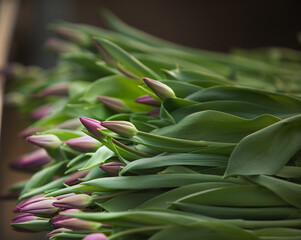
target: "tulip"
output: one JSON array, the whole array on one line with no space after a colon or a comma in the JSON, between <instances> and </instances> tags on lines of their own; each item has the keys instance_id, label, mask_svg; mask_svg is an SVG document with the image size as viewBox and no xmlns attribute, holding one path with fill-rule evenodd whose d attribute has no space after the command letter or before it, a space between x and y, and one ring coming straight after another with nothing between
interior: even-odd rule
<instances>
[{"instance_id":1,"label":"tulip","mask_svg":"<svg viewBox=\"0 0 301 240\"><path fill-rule=\"evenodd\" d=\"M21 214L13 218L12 223L13 224L17 223L21 223L33 221L37 220L40 217L34 216L35 215L28 213L24 213L26 214ZM19 226L16 226L12 225L13 230L21 232L34 232L34 231L23 228Z\"/></svg>"},{"instance_id":2,"label":"tulip","mask_svg":"<svg viewBox=\"0 0 301 240\"><path fill-rule=\"evenodd\" d=\"M46 234L46 238L50 238L60 233L64 233L65 232L70 231L70 229L64 228L57 228L59 229L55 229L50 232Z\"/></svg>"},{"instance_id":3,"label":"tulip","mask_svg":"<svg viewBox=\"0 0 301 240\"><path fill-rule=\"evenodd\" d=\"M82 136L84 137L80 137L68 140L65 143L72 148L79 151L85 152L94 151L98 149L101 145L101 143L93 138L89 136Z\"/></svg>"},{"instance_id":4,"label":"tulip","mask_svg":"<svg viewBox=\"0 0 301 240\"><path fill-rule=\"evenodd\" d=\"M116 98L103 96L100 96L96 98L106 106L116 112L121 113L127 112L131 111L129 109L124 102L124 101L121 100Z\"/></svg>"},{"instance_id":5,"label":"tulip","mask_svg":"<svg viewBox=\"0 0 301 240\"><path fill-rule=\"evenodd\" d=\"M57 200L56 199L52 197L40 197L27 202L18 208L20 211L21 212L36 214L47 215L51 215L55 213L59 210L59 208L52 205L53 202Z\"/></svg>"},{"instance_id":6,"label":"tulip","mask_svg":"<svg viewBox=\"0 0 301 240\"><path fill-rule=\"evenodd\" d=\"M80 219L66 216L68 217L67 218L61 219L61 218L56 220L53 222L52 223L54 227L59 228L65 228L73 230L82 231L91 231L96 230L101 227L101 223L85 220Z\"/></svg>"},{"instance_id":7,"label":"tulip","mask_svg":"<svg viewBox=\"0 0 301 240\"><path fill-rule=\"evenodd\" d=\"M70 83L64 82L65 83L60 83L54 84L50 86L45 88L42 92L42 96L68 96L68 90Z\"/></svg>"},{"instance_id":8,"label":"tulip","mask_svg":"<svg viewBox=\"0 0 301 240\"><path fill-rule=\"evenodd\" d=\"M104 138L103 134L102 134L97 130L99 129L103 129L102 125L101 127L101 122L97 120L89 118L83 117L81 117L79 118L81 122L90 133L101 138Z\"/></svg>"},{"instance_id":9,"label":"tulip","mask_svg":"<svg viewBox=\"0 0 301 240\"><path fill-rule=\"evenodd\" d=\"M47 40L45 44L45 47L53 52L60 54L68 53L69 52L73 52L75 48L69 42L65 41L55 38L51 38Z\"/></svg>"},{"instance_id":10,"label":"tulip","mask_svg":"<svg viewBox=\"0 0 301 240\"><path fill-rule=\"evenodd\" d=\"M21 138L25 138L34 134L38 132L43 131L43 128L37 127L29 127L25 129L20 132L19 135Z\"/></svg>"},{"instance_id":11,"label":"tulip","mask_svg":"<svg viewBox=\"0 0 301 240\"><path fill-rule=\"evenodd\" d=\"M75 208L79 209L84 208L90 205L92 201L92 197L86 194L73 194L75 195L68 196L58 200L55 201L51 204L55 207L66 208Z\"/></svg>"},{"instance_id":12,"label":"tulip","mask_svg":"<svg viewBox=\"0 0 301 240\"><path fill-rule=\"evenodd\" d=\"M84 45L84 46L90 43L90 40L88 36L80 31L80 30L68 28L60 26L54 26L56 27L52 28L54 32L63 37L63 38L80 45Z\"/></svg>"},{"instance_id":13,"label":"tulip","mask_svg":"<svg viewBox=\"0 0 301 240\"><path fill-rule=\"evenodd\" d=\"M144 95L144 96L139 97L134 100L136 101L134 102L139 103L152 106L159 106L162 104L157 100L148 95Z\"/></svg>"},{"instance_id":14,"label":"tulip","mask_svg":"<svg viewBox=\"0 0 301 240\"><path fill-rule=\"evenodd\" d=\"M17 204L13 210L14 213L20 212L20 208L25 205L29 202L31 202L35 200L35 199L39 199L39 198L43 197L43 194L39 194L25 199L23 200L18 204L18 206Z\"/></svg>"},{"instance_id":15,"label":"tulip","mask_svg":"<svg viewBox=\"0 0 301 240\"><path fill-rule=\"evenodd\" d=\"M160 109L154 109L147 112L148 117L149 116L153 116L157 117L160 116Z\"/></svg>"},{"instance_id":16,"label":"tulip","mask_svg":"<svg viewBox=\"0 0 301 240\"><path fill-rule=\"evenodd\" d=\"M31 118L38 120L43 118L49 115L53 109L53 108L52 104L47 104L42 106L38 108L37 108L32 111L31 112L30 114Z\"/></svg>"},{"instance_id":17,"label":"tulip","mask_svg":"<svg viewBox=\"0 0 301 240\"><path fill-rule=\"evenodd\" d=\"M119 162L109 162L111 163L106 163L99 166L99 168L100 168L107 173L114 176L118 176L120 171L122 167L127 166L123 163Z\"/></svg>"},{"instance_id":18,"label":"tulip","mask_svg":"<svg viewBox=\"0 0 301 240\"><path fill-rule=\"evenodd\" d=\"M50 157L44 149L39 149L29 154L21 156L21 157L11 164L11 167L19 169L31 169L43 166L44 165L45 165L51 161L51 159Z\"/></svg>"},{"instance_id":19,"label":"tulip","mask_svg":"<svg viewBox=\"0 0 301 240\"><path fill-rule=\"evenodd\" d=\"M76 119L71 119L64 122L58 125L57 128L66 129L71 129L71 130L79 128L81 125L81 123L78 118L74 118Z\"/></svg>"},{"instance_id":20,"label":"tulip","mask_svg":"<svg viewBox=\"0 0 301 240\"><path fill-rule=\"evenodd\" d=\"M83 240L107 240L107 236L105 234L101 233L94 233L90 234L83 238Z\"/></svg>"},{"instance_id":21,"label":"tulip","mask_svg":"<svg viewBox=\"0 0 301 240\"><path fill-rule=\"evenodd\" d=\"M68 176L68 178L64 181L64 185L65 184L69 186L75 185L81 182L81 181L78 179L83 178L91 171L89 170L85 170L81 171L78 171L73 173Z\"/></svg>"},{"instance_id":22,"label":"tulip","mask_svg":"<svg viewBox=\"0 0 301 240\"><path fill-rule=\"evenodd\" d=\"M27 141L40 147L48 149L55 149L59 147L61 143L60 139L56 136L52 134L46 134L44 135L33 135L26 138L26 142Z\"/></svg>"},{"instance_id":23,"label":"tulip","mask_svg":"<svg viewBox=\"0 0 301 240\"><path fill-rule=\"evenodd\" d=\"M65 209L67 210L63 210L59 212L60 213L52 217L49 221L53 226L57 226L55 225L57 221L59 221L71 218L71 217L66 215L62 215L62 213L79 213L83 212L78 209ZM63 195L67 195L69 194L65 194Z\"/></svg>"},{"instance_id":24,"label":"tulip","mask_svg":"<svg viewBox=\"0 0 301 240\"><path fill-rule=\"evenodd\" d=\"M176 97L174 92L171 88L164 84L158 81L153 80L148 78L143 78L143 79L146 84L160 99L164 100L164 99Z\"/></svg>"},{"instance_id":25,"label":"tulip","mask_svg":"<svg viewBox=\"0 0 301 240\"><path fill-rule=\"evenodd\" d=\"M138 131L135 126L131 123L126 121L105 121L101 122L101 124L102 126L124 137L130 138L137 134L138 132Z\"/></svg>"}]
</instances>

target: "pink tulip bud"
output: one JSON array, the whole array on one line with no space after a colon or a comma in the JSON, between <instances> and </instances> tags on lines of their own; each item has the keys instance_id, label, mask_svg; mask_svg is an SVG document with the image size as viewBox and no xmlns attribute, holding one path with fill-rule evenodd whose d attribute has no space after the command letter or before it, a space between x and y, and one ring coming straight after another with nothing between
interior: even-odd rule
<instances>
[{"instance_id":1,"label":"pink tulip bud","mask_svg":"<svg viewBox=\"0 0 301 240\"><path fill-rule=\"evenodd\" d=\"M35 200L36 199L42 198L43 196L43 194L39 194L25 199L23 200L17 205L16 206L13 210L14 213L20 212L20 209L29 202L31 202Z\"/></svg>"},{"instance_id":2,"label":"pink tulip bud","mask_svg":"<svg viewBox=\"0 0 301 240\"><path fill-rule=\"evenodd\" d=\"M176 97L174 92L171 88L164 84L158 81L153 80L148 78L143 78L144 81L147 85L159 98L163 100L167 98L171 98Z\"/></svg>"},{"instance_id":3,"label":"pink tulip bud","mask_svg":"<svg viewBox=\"0 0 301 240\"><path fill-rule=\"evenodd\" d=\"M104 137L98 130L99 129L103 129L102 125L101 127L101 122L97 120L89 118L83 117L81 117L79 118L81 122L90 133L101 138L105 138Z\"/></svg>"},{"instance_id":4,"label":"pink tulip bud","mask_svg":"<svg viewBox=\"0 0 301 240\"><path fill-rule=\"evenodd\" d=\"M92 201L92 197L86 194L73 194L75 195L68 196L61 199L57 200L52 203L53 206L63 208L74 208L81 209L86 207L90 205Z\"/></svg>"},{"instance_id":5,"label":"pink tulip bud","mask_svg":"<svg viewBox=\"0 0 301 240\"><path fill-rule=\"evenodd\" d=\"M43 135L33 135L26 138L26 142L27 141L40 147L48 149L54 149L58 148L61 144L61 143L60 139L56 136L52 134L47 134Z\"/></svg>"},{"instance_id":6,"label":"pink tulip bud","mask_svg":"<svg viewBox=\"0 0 301 240\"><path fill-rule=\"evenodd\" d=\"M160 109L154 109L147 112L148 117L149 116L159 117L160 115Z\"/></svg>"},{"instance_id":7,"label":"pink tulip bud","mask_svg":"<svg viewBox=\"0 0 301 240\"><path fill-rule=\"evenodd\" d=\"M81 182L79 179L83 178L91 171L89 170L85 170L81 171L78 171L71 174L69 176L64 182L64 184L68 185L69 186L75 185Z\"/></svg>"},{"instance_id":8,"label":"pink tulip bud","mask_svg":"<svg viewBox=\"0 0 301 240\"><path fill-rule=\"evenodd\" d=\"M102 96L100 96L96 98L106 106L116 112L121 113L127 112L131 111L129 109L123 101L117 98Z\"/></svg>"},{"instance_id":9,"label":"pink tulip bud","mask_svg":"<svg viewBox=\"0 0 301 240\"><path fill-rule=\"evenodd\" d=\"M66 129L71 129L71 130L79 128L81 125L81 123L78 118L74 119L71 119L64 122L58 125L57 128Z\"/></svg>"},{"instance_id":10,"label":"pink tulip bud","mask_svg":"<svg viewBox=\"0 0 301 240\"><path fill-rule=\"evenodd\" d=\"M83 240L107 240L107 236L105 234L101 233L94 233L90 234L83 238Z\"/></svg>"},{"instance_id":11,"label":"pink tulip bud","mask_svg":"<svg viewBox=\"0 0 301 240\"><path fill-rule=\"evenodd\" d=\"M152 106L161 106L161 103L157 100L148 95L144 95L144 96L139 97L134 100L136 101L134 102L139 103Z\"/></svg>"},{"instance_id":12,"label":"pink tulip bud","mask_svg":"<svg viewBox=\"0 0 301 240\"><path fill-rule=\"evenodd\" d=\"M19 169L33 169L45 165L51 161L51 159L50 157L44 149L39 149L29 154L21 156L21 157L11 164L11 167Z\"/></svg>"},{"instance_id":13,"label":"pink tulip bud","mask_svg":"<svg viewBox=\"0 0 301 240\"><path fill-rule=\"evenodd\" d=\"M46 238L50 238L60 233L64 233L65 232L70 231L70 229L64 228L57 228L59 229L55 229L50 232L46 234Z\"/></svg>"},{"instance_id":14,"label":"pink tulip bud","mask_svg":"<svg viewBox=\"0 0 301 240\"><path fill-rule=\"evenodd\" d=\"M34 134L38 132L43 131L43 128L37 127L29 127L25 129L20 132L19 135L21 138L25 138Z\"/></svg>"},{"instance_id":15,"label":"pink tulip bud","mask_svg":"<svg viewBox=\"0 0 301 240\"><path fill-rule=\"evenodd\" d=\"M12 223L13 224L20 223L24 223L38 220L40 218L30 213L23 213L25 214L21 214L13 218ZM20 226L16 226L12 225L12 227L14 231L23 232L34 232L34 231L23 228Z\"/></svg>"},{"instance_id":16,"label":"pink tulip bud","mask_svg":"<svg viewBox=\"0 0 301 240\"><path fill-rule=\"evenodd\" d=\"M101 143L95 139L89 136L82 136L84 137L80 137L68 140L65 143L72 148L79 151L86 152L94 151L98 149L101 145Z\"/></svg>"},{"instance_id":17,"label":"pink tulip bud","mask_svg":"<svg viewBox=\"0 0 301 240\"><path fill-rule=\"evenodd\" d=\"M42 91L42 96L68 96L68 90L70 83L65 82L63 83L59 83L49 86Z\"/></svg>"},{"instance_id":18,"label":"pink tulip bud","mask_svg":"<svg viewBox=\"0 0 301 240\"><path fill-rule=\"evenodd\" d=\"M30 213L35 214L47 215L51 215L55 213L60 209L52 205L53 202L57 200L56 199L52 197L40 197L27 202L21 206L19 208L20 212Z\"/></svg>"},{"instance_id":19,"label":"pink tulip bud","mask_svg":"<svg viewBox=\"0 0 301 240\"><path fill-rule=\"evenodd\" d=\"M47 116L52 112L53 108L52 104L47 104L42 106L38 108L37 108L32 111L31 112L30 114L31 118L38 120L43 118Z\"/></svg>"},{"instance_id":20,"label":"pink tulip bud","mask_svg":"<svg viewBox=\"0 0 301 240\"><path fill-rule=\"evenodd\" d=\"M107 173L114 176L118 176L121 169L121 168L125 166L125 164L120 162L108 162L110 163L106 163L99 166L99 168L100 168Z\"/></svg>"},{"instance_id":21,"label":"pink tulip bud","mask_svg":"<svg viewBox=\"0 0 301 240\"><path fill-rule=\"evenodd\" d=\"M101 122L101 124L102 126L124 137L130 138L137 134L138 132L138 131L135 126L131 123L126 121L105 121Z\"/></svg>"}]
</instances>

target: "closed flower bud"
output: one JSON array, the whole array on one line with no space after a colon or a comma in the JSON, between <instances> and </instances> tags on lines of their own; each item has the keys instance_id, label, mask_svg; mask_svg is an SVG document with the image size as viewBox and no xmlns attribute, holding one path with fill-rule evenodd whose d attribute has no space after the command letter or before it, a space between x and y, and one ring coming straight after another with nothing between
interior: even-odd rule
<instances>
[{"instance_id":1,"label":"closed flower bud","mask_svg":"<svg viewBox=\"0 0 301 240\"><path fill-rule=\"evenodd\" d=\"M146 113L148 116L152 116L156 117L160 116L160 109L155 109L151 110Z\"/></svg>"},{"instance_id":2,"label":"closed flower bud","mask_svg":"<svg viewBox=\"0 0 301 240\"><path fill-rule=\"evenodd\" d=\"M109 162L111 163L106 163L99 166L99 168L100 168L107 173L114 176L118 176L121 169L121 168L125 166L125 164L120 162Z\"/></svg>"},{"instance_id":3,"label":"closed flower bud","mask_svg":"<svg viewBox=\"0 0 301 240\"><path fill-rule=\"evenodd\" d=\"M81 182L81 181L78 179L83 178L91 171L89 170L85 170L81 171L78 171L71 174L69 176L64 182L64 184L69 185L67 186L71 186L77 184Z\"/></svg>"},{"instance_id":4,"label":"closed flower bud","mask_svg":"<svg viewBox=\"0 0 301 240\"><path fill-rule=\"evenodd\" d=\"M59 83L49 86L42 91L42 96L68 96L68 90L70 83L64 82L66 83Z\"/></svg>"},{"instance_id":5,"label":"closed flower bud","mask_svg":"<svg viewBox=\"0 0 301 240\"><path fill-rule=\"evenodd\" d=\"M157 100L148 95L144 95L144 96L139 97L134 100L136 101L134 102L139 103L152 106L159 106L162 104Z\"/></svg>"},{"instance_id":6,"label":"closed flower bud","mask_svg":"<svg viewBox=\"0 0 301 240\"><path fill-rule=\"evenodd\" d=\"M92 201L92 197L86 194L73 194L75 195L68 196L61 199L57 200L52 203L53 206L63 208L77 208L79 209L84 208L90 205Z\"/></svg>"},{"instance_id":7,"label":"closed flower bud","mask_svg":"<svg viewBox=\"0 0 301 240\"><path fill-rule=\"evenodd\" d=\"M43 129L39 127L29 127L25 129L20 132L19 135L21 138L25 138L34 134L38 132L43 131Z\"/></svg>"},{"instance_id":8,"label":"closed flower bud","mask_svg":"<svg viewBox=\"0 0 301 240\"><path fill-rule=\"evenodd\" d=\"M100 96L96 98L106 106L112 110L119 113L129 112L130 111L129 109L123 101L117 98L102 96Z\"/></svg>"},{"instance_id":9,"label":"closed flower bud","mask_svg":"<svg viewBox=\"0 0 301 240\"><path fill-rule=\"evenodd\" d=\"M65 228L78 231L91 231L99 229L101 227L101 223L75 218L70 217L65 219L55 221L53 224L56 227L61 228Z\"/></svg>"},{"instance_id":10,"label":"closed flower bud","mask_svg":"<svg viewBox=\"0 0 301 240\"><path fill-rule=\"evenodd\" d=\"M104 137L98 130L99 129L103 129L102 125L101 127L101 122L97 120L89 118L83 117L81 117L79 118L81 122L90 133L101 138L105 138Z\"/></svg>"},{"instance_id":11,"label":"closed flower bud","mask_svg":"<svg viewBox=\"0 0 301 240\"><path fill-rule=\"evenodd\" d=\"M89 136L82 136L84 137L80 137L68 140L65 143L72 148L79 151L85 152L94 151L98 149L101 145L101 143L95 139Z\"/></svg>"},{"instance_id":12,"label":"closed flower bud","mask_svg":"<svg viewBox=\"0 0 301 240\"><path fill-rule=\"evenodd\" d=\"M26 138L26 142L27 141L40 147L48 149L54 149L58 148L61 144L61 143L60 139L56 136L52 134L47 134L43 135L33 135Z\"/></svg>"},{"instance_id":13,"label":"closed flower bud","mask_svg":"<svg viewBox=\"0 0 301 240\"><path fill-rule=\"evenodd\" d=\"M57 221L59 221L71 218L70 216L64 215L61 213L79 213L83 212L78 209L67 209L65 210L59 211L59 214L56 215L52 217L49 221L54 227L57 227L56 224ZM69 194L63 194L65 195L60 195L62 196L67 195Z\"/></svg>"},{"instance_id":14,"label":"closed flower bud","mask_svg":"<svg viewBox=\"0 0 301 240\"><path fill-rule=\"evenodd\" d=\"M29 154L21 156L19 159L11 164L11 167L19 169L32 169L43 166L51 161L51 159L50 157L44 149L39 149Z\"/></svg>"},{"instance_id":15,"label":"closed flower bud","mask_svg":"<svg viewBox=\"0 0 301 240\"><path fill-rule=\"evenodd\" d=\"M83 238L83 240L107 240L107 236L105 234L101 233L94 233L90 234Z\"/></svg>"},{"instance_id":16,"label":"closed flower bud","mask_svg":"<svg viewBox=\"0 0 301 240\"><path fill-rule=\"evenodd\" d=\"M58 125L57 128L65 129L69 129L73 130L79 128L81 125L81 123L79 119L77 118L73 119L71 119L64 122Z\"/></svg>"},{"instance_id":17,"label":"closed flower bud","mask_svg":"<svg viewBox=\"0 0 301 240\"><path fill-rule=\"evenodd\" d=\"M31 202L35 200L36 199L42 198L43 196L43 194L39 194L25 199L23 200L17 205L16 206L13 210L14 213L20 212L20 208L25 205L29 202Z\"/></svg>"},{"instance_id":18,"label":"closed flower bud","mask_svg":"<svg viewBox=\"0 0 301 240\"><path fill-rule=\"evenodd\" d=\"M30 213L23 213L25 214L21 214L13 218L12 223L12 226L13 230L20 232L34 232L34 231L23 228L20 226L15 225L15 227L13 224L24 223L38 220L40 218Z\"/></svg>"},{"instance_id":19,"label":"closed flower bud","mask_svg":"<svg viewBox=\"0 0 301 240\"><path fill-rule=\"evenodd\" d=\"M43 118L47 116L52 112L53 108L52 104L47 104L42 106L38 108L37 108L32 111L31 112L30 114L31 118L38 120Z\"/></svg>"},{"instance_id":20,"label":"closed flower bud","mask_svg":"<svg viewBox=\"0 0 301 240\"><path fill-rule=\"evenodd\" d=\"M102 126L124 137L130 138L137 134L138 132L138 131L135 126L131 123L126 121L105 121L101 122L101 124Z\"/></svg>"},{"instance_id":21,"label":"closed flower bud","mask_svg":"<svg viewBox=\"0 0 301 240\"><path fill-rule=\"evenodd\" d=\"M158 81L153 80L148 78L143 78L144 81L147 85L160 99L164 100L164 99L176 97L174 92L171 88L164 84Z\"/></svg>"},{"instance_id":22,"label":"closed flower bud","mask_svg":"<svg viewBox=\"0 0 301 240\"><path fill-rule=\"evenodd\" d=\"M60 233L64 233L65 232L70 231L70 229L64 228L57 228L59 229L54 229L54 230L46 234L46 238L50 238Z\"/></svg>"},{"instance_id":23,"label":"closed flower bud","mask_svg":"<svg viewBox=\"0 0 301 240\"><path fill-rule=\"evenodd\" d=\"M59 210L59 208L52 205L53 202L57 200L56 199L52 197L42 197L34 199L31 201L29 201L19 208L20 212L30 213L34 214L47 215L51 215L55 213Z\"/></svg>"}]
</instances>

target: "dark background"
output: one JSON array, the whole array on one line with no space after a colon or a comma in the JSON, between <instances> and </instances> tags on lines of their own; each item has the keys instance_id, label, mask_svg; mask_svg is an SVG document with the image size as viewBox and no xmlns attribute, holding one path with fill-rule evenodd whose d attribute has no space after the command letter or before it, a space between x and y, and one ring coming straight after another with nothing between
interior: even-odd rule
<instances>
[{"instance_id":1,"label":"dark background","mask_svg":"<svg viewBox=\"0 0 301 240\"><path fill-rule=\"evenodd\" d=\"M98 26L104 26L98 13L101 8L106 8L112 11L129 24L156 36L185 45L210 50L228 52L232 47L251 48L270 46L277 46L293 48L300 50L300 46L297 40L297 32L301 30L301 19L300 15L301 1L295 0L255 0L251 1L243 0L198 0L103 0L25 0L21 2L15 33L11 46L10 62L20 62L25 65L38 65L46 68L54 65L55 59L51 54L44 51L42 46L46 38L52 35L47 29L48 24L58 19L81 23L86 23ZM28 147L18 136L18 132L25 127L20 116L13 110L5 109L2 128L1 149L1 192L4 192L9 184L25 179L30 176L11 171L7 166L9 162L13 161L16 157L25 152ZM11 212L15 203L14 200L0 203L1 216L0 229L0 239L10 240L17 239L44 239L43 234L36 235L12 232L9 226L10 219L14 216Z\"/></svg>"}]
</instances>

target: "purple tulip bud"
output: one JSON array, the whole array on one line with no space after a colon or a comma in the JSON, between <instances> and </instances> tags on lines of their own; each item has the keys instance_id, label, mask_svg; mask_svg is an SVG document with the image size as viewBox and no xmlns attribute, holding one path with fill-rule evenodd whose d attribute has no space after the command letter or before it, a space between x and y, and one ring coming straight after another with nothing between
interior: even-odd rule
<instances>
[{"instance_id":1,"label":"purple tulip bud","mask_svg":"<svg viewBox=\"0 0 301 240\"><path fill-rule=\"evenodd\" d=\"M131 111L129 109L123 101L117 98L102 96L100 96L96 98L106 106L116 112L121 113L127 112Z\"/></svg>"},{"instance_id":2,"label":"purple tulip bud","mask_svg":"<svg viewBox=\"0 0 301 240\"><path fill-rule=\"evenodd\" d=\"M64 182L64 184L68 185L69 186L75 185L81 182L81 181L78 179L83 178L91 171L89 170L84 170L82 171L78 171L71 174L69 176Z\"/></svg>"},{"instance_id":3,"label":"purple tulip bud","mask_svg":"<svg viewBox=\"0 0 301 240\"><path fill-rule=\"evenodd\" d=\"M74 193L66 193L68 194L64 194L54 197L58 200L71 196L76 195L75 193Z\"/></svg>"},{"instance_id":4,"label":"purple tulip bud","mask_svg":"<svg viewBox=\"0 0 301 240\"><path fill-rule=\"evenodd\" d=\"M131 123L126 121L105 121L101 122L101 124L102 126L124 137L130 138L137 134L138 132L138 131L135 126Z\"/></svg>"},{"instance_id":5,"label":"purple tulip bud","mask_svg":"<svg viewBox=\"0 0 301 240\"><path fill-rule=\"evenodd\" d=\"M50 157L44 149L39 149L29 154L25 155L22 156L10 165L11 167L19 169L31 169L43 166L44 165L45 165L51 161L51 159Z\"/></svg>"},{"instance_id":6,"label":"purple tulip bud","mask_svg":"<svg viewBox=\"0 0 301 240\"><path fill-rule=\"evenodd\" d=\"M18 223L22 223L26 222L35 221L39 219L39 217L32 215L34 214L28 213L23 213L25 214L21 214L13 218L12 223L13 224ZM21 227L19 226L12 226L13 230L20 232L35 232Z\"/></svg>"},{"instance_id":7,"label":"purple tulip bud","mask_svg":"<svg viewBox=\"0 0 301 240\"><path fill-rule=\"evenodd\" d=\"M49 221L54 227L57 227L56 224L57 221L59 221L71 218L71 217L66 215L62 215L62 213L79 213L83 212L78 209L66 209L58 212L60 213L52 217ZM66 193L65 195L67 195Z\"/></svg>"},{"instance_id":8,"label":"purple tulip bud","mask_svg":"<svg viewBox=\"0 0 301 240\"><path fill-rule=\"evenodd\" d=\"M136 101L134 102L139 103L152 106L161 106L161 103L157 100L148 95L144 95L144 96L139 97L134 100Z\"/></svg>"},{"instance_id":9,"label":"purple tulip bud","mask_svg":"<svg viewBox=\"0 0 301 240\"><path fill-rule=\"evenodd\" d=\"M73 130L79 128L81 125L81 123L78 118L74 119L71 119L64 122L58 125L57 128L65 129L69 129Z\"/></svg>"},{"instance_id":10,"label":"purple tulip bud","mask_svg":"<svg viewBox=\"0 0 301 240\"><path fill-rule=\"evenodd\" d=\"M59 210L59 208L52 205L53 202L57 200L56 199L52 197L40 197L27 202L23 205L19 207L20 212L30 213L35 214L47 215L51 215L55 213Z\"/></svg>"},{"instance_id":11,"label":"purple tulip bud","mask_svg":"<svg viewBox=\"0 0 301 240\"><path fill-rule=\"evenodd\" d=\"M101 233L94 233L90 234L83 238L82 240L107 240L107 236L105 234Z\"/></svg>"},{"instance_id":12,"label":"purple tulip bud","mask_svg":"<svg viewBox=\"0 0 301 240\"><path fill-rule=\"evenodd\" d=\"M42 91L42 96L68 96L68 90L70 83L64 82L66 83L58 83L50 86L46 88Z\"/></svg>"},{"instance_id":13,"label":"purple tulip bud","mask_svg":"<svg viewBox=\"0 0 301 240\"><path fill-rule=\"evenodd\" d=\"M104 138L103 134L102 134L96 129L103 129L102 125L101 127L101 122L97 120L89 118L83 117L81 117L79 118L81 122L90 133L97 136L101 138Z\"/></svg>"},{"instance_id":14,"label":"purple tulip bud","mask_svg":"<svg viewBox=\"0 0 301 240\"><path fill-rule=\"evenodd\" d=\"M77 231L91 231L96 230L101 227L101 223L84 220L67 216L67 218L61 219L61 218L56 220L52 223L54 227L59 228L65 228Z\"/></svg>"},{"instance_id":15,"label":"purple tulip bud","mask_svg":"<svg viewBox=\"0 0 301 240\"><path fill-rule=\"evenodd\" d=\"M25 205L29 202L36 200L34 199L38 199L44 196L42 195L44 194L39 194L25 199L23 200L17 205L16 206L13 210L14 213L20 212L20 208Z\"/></svg>"},{"instance_id":16,"label":"purple tulip bud","mask_svg":"<svg viewBox=\"0 0 301 240\"><path fill-rule=\"evenodd\" d=\"M65 143L72 148L79 151L85 152L94 151L98 149L101 145L101 143L95 139L89 136L82 136L84 137L80 137L68 140Z\"/></svg>"},{"instance_id":17,"label":"purple tulip bud","mask_svg":"<svg viewBox=\"0 0 301 240\"><path fill-rule=\"evenodd\" d=\"M110 163L106 163L99 166L99 168L100 168L107 173L114 176L118 176L120 171L122 167L127 166L123 163L119 162L108 162Z\"/></svg>"},{"instance_id":18,"label":"purple tulip bud","mask_svg":"<svg viewBox=\"0 0 301 240\"><path fill-rule=\"evenodd\" d=\"M171 98L176 97L174 92L171 88L164 84L158 81L153 80L148 78L143 78L144 81L147 85L159 98L163 100L167 98Z\"/></svg>"},{"instance_id":19,"label":"purple tulip bud","mask_svg":"<svg viewBox=\"0 0 301 240\"><path fill-rule=\"evenodd\" d=\"M26 138L26 142L27 141L40 147L48 149L54 149L58 148L61 144L61 143L60 139L56 136L52 134L47 134L43 135L33 135Z\"/></svg>"},{"instance_id":20,"label":"purple tulip bud","mask_svg":"<svg viewBox=\"0 0 301 240\"><path fill-rule=\"evenodd\" d=\"M46 234L46 238L50 238L60 233L64 233L65 232L70 231L70 229L64 228L57 228L59 229L54 229L54 230Z\"/></svg>"},{"instance_id":21,"label":"purple tulip bud","mask_svg":"<svg viewBox=\"0 0 301 240\"><path fill-rule=\"evenodd\" d=\"M92 197L86 194L77 194L69 196L68 196L61 199L57 200L52 203L53 206L63 208L74 208L81 209L86 207L90 205L92 201Z\"/></svg>"},{"instance_id":22,"label":"purple tulip bud","mask_svg":"<svg viewBox=\"0 0 301 240\"><path fill-rule=\"evenodd\" d=\"M47 40L45 44L45 47L53 52L60 54L68 53L69 52L73 52L74 50L74 48L69 42L65 41L55 38L51 38Z\"/></svg>"},{"instance_id":23,"label":"purple tulip bud","mask_svg":"<svg viewBox=\"0 0 301 240\"><path fill-rule=\"evenodd\" d=\"M37 108L32 111L31 112L30 114L31 118L38 120L43 118L47 116L52 112L53 108L52 104L47 104L42 106L38 108Z\"/></svg>"},{"instance_id":24,"label":"purple tulip bud","mask_svg":"<svg viewBox=\"0 0 301 240\"><path fill-rule=\"evenodd\" d=\"M146 113L148 116L152 116L159 117L160 115L160 109L155 109L151 110Z\"/></svg>"},{"instance_id":25,"label":"purple tulip bud","mask_svg":"<svg viewBox=\"0 0 301 240\"><path fill-rule=\"evenodd\" d=\"M25 138L34 134L38 132L43 131L43 129L38 127L32 127L34 128L28 127L30 128L27 128L23 130L19 133L19 135L21 138Z\"/></svg>"}]
</instances>

